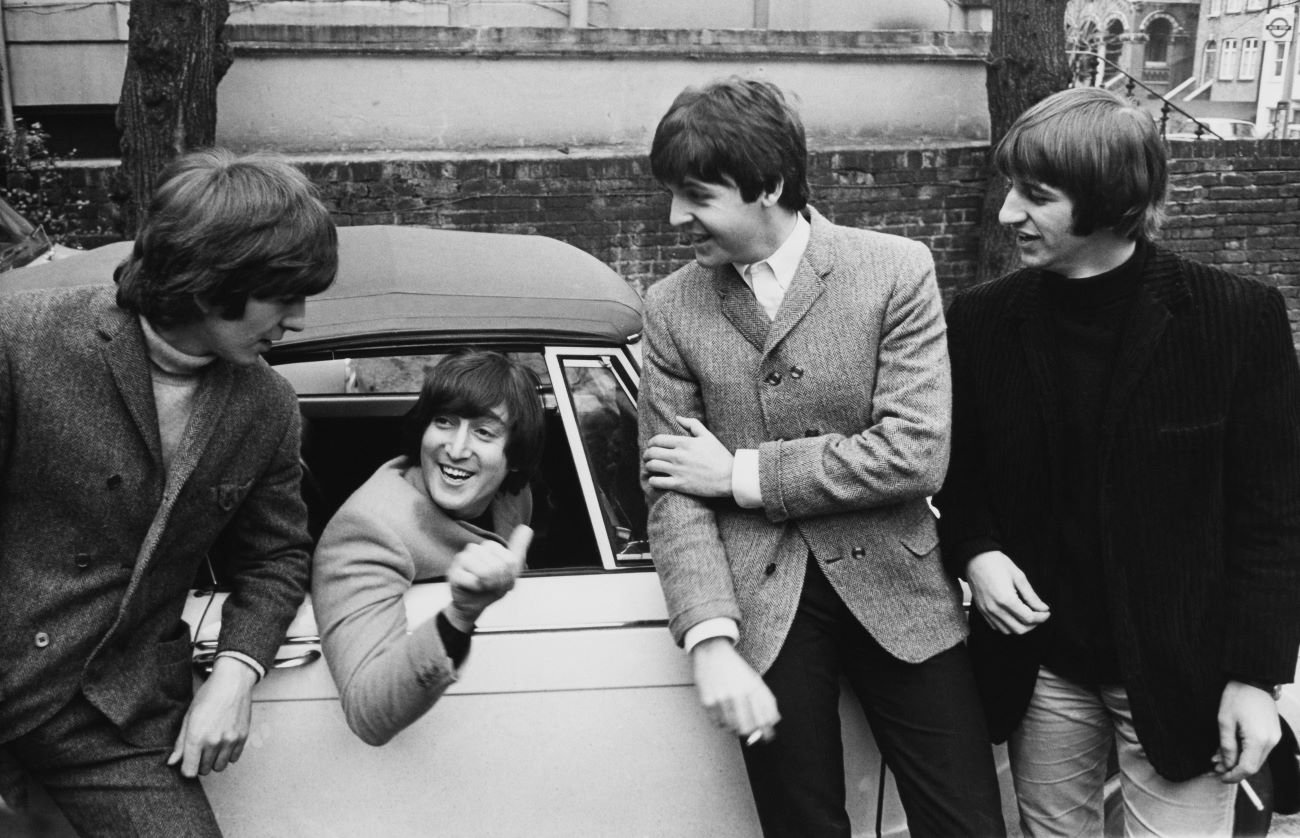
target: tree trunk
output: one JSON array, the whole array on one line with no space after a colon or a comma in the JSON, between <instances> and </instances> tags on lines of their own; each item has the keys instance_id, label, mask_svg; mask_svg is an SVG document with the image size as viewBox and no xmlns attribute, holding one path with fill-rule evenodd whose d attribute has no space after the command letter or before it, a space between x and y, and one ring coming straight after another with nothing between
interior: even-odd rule
<instances>
[{"instance_id":1,"label":"tree trunk","mask_svg":"<svg viewBox=\"0 0 1300 838\"><path fill-rule=\"evenodd\" d=\"M157 175L166 164L182 152L211 145L215 142L217 85L233 61L223 28L229 13L229 0L130 0L128 58L117 116L122 135L122 188L126 196L124 211L125 232L132 237L145 213Z\"/></svg>"},{"instance_id":2,"label":"tree trunk","mask_svg":"<svg viewBox=\"0 0 1300 838\"><path fill-rule=\"evenodd\" d=\"M990 124L990 148L994 148L1017 117L1029 107L1049 95L1068 87L1070 75L1065 53L1065 0L992 0L992 25L989 63L986 82ZM990 177L982 209L977 282L997 277L1014 267L1016 258L1013 241L997 221L997 215L1007 188L989 160Z\"/></svg>"}]
</instances>

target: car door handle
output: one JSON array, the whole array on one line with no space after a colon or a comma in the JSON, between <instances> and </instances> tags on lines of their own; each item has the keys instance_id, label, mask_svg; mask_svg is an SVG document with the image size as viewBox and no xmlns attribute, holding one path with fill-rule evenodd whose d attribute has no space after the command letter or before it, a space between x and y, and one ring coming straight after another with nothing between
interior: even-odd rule
<instances>
[{"instance_id":1,"label":"car door handle","mask_svg":"<svg viewBox=\"0 0 1300 838\"><path fill-rule=\"evenodd\" d=\"M319 636L299 636L287 638L281 646L305 646L310 647L298 653L283 656L277 655L273 665L273 669L290 669L305 666L319 660L322 656L319 646L320 642ZM203 679L211 674L215 662L217 642L209 640L194 643L195 651L192 657L192 665L196 674Z\"/></svg>"}]
</instances>

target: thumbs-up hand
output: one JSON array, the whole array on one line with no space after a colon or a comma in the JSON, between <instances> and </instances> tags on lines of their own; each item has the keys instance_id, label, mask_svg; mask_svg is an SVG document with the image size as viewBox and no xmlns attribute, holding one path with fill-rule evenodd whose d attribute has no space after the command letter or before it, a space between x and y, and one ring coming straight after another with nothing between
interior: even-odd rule
<instances>
[{"instance_id":1,"label":"thumbs-up hand","mask_svg":"<svg viewBox=\"0 0 1300 838\"><path fill-rule=\"evenodd\" d=\"M525 525L519 525L510 536L508 545L504 546L494 541L468 545L455 556L447 574L452 600L445 613L449 622L458 629L470 633L482 611L510 591L524 567L527 550L533 536L533 530Z\"/></svg>"}]
</instances>

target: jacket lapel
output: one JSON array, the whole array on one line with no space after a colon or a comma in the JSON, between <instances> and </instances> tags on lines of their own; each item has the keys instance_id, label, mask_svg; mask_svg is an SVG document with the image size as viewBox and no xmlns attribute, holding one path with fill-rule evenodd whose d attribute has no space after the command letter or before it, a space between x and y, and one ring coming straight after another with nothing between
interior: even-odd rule
<instances>
[{"instance_id":1,"label":"jacket lapel","mask_svg":"<svg viewBox=\"0 0 1300 838\"><path fill-rule=\"evenodd\" d=\"M806 315L825 290L823 278L833 270L835 265L835 255L829 222L809 206L805 211L811 227L809 242L798 268L785 294L776 318L767 331L763 345L764 355L771 353Z\"/></svg>"},{"instance_id":2,"label":"jacket lapel","mask_svg":"<svg viewBox=\"0 0 1300 838\"><path fill-rule=\"evenodd\" d=\"M762 350L771 324L749 287L730 264L714 270L714 283L721 299L721 308L723 315L740 333L743 337L757 349Z\"/></svg>"},{"instance_id":3,"label":"jacket lapel","mask_svg":"<svg viewBox=\"0 0 1300 838\"><path fill-rule=\"evenodd\" d=\"M1144 280L1121 338L1108 398L1102 417L1101 436L1104 455L1109 449L1116 428L1154 355L1175 311L1191 300L1177 258L1173 254L1151 247L1142 268Z\"/></svg>"},{"instance_id":4,"label":"jacket lapel","mask_svg":"<svg viewBox=\"0 0 1300 838\"><path fill-rule=\"evenodd\" d=\"M764 354L771 353L805 316L824 291L824 286L821 278L811 265L809 259L805 258L801 263L784 297L775 321L770 324L763 347Z\"/></svg>"},{"instance_id":5,"label":"jacket lapel","mask_svg":"<svg viewBox=\"0 0 1300 838\"><path fill-rule=\"evenodd\" d=\"M149 363L141 328L135 316L113 306L100 314L98 332L104 340L103 355L115 384L155 464L161 464L161 445Z\"/></svg>"}]
</instances>

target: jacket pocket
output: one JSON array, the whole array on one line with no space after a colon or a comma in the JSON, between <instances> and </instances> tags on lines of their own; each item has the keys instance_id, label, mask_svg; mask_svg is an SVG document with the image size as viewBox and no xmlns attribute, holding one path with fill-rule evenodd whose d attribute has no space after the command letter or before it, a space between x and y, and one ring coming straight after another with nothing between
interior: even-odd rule
<instances>
[{"instance_id":1,"label":"jacket pocket","mask_svg":"<svg viewBox=\"0 0 1300 838\"><path fill-rule=\"evenodd\" d=\"M220 483L212 487L213 498L217 506L224 512L231 512L240 504L251 488L253 480Z\"/></svg>"},{"instance_id":2,"label":"jacket pocket","mask_svg":"<svg viewBox=\"0 0 1300 838\"><path fill-rule=\"evenodd\" d=\"M899 542L916 558L926 558L938 548L939 540L934 517L927 504L912 502L901 520L906 522L905 529L899 534Z\"/></svg>"}]
</instances>

